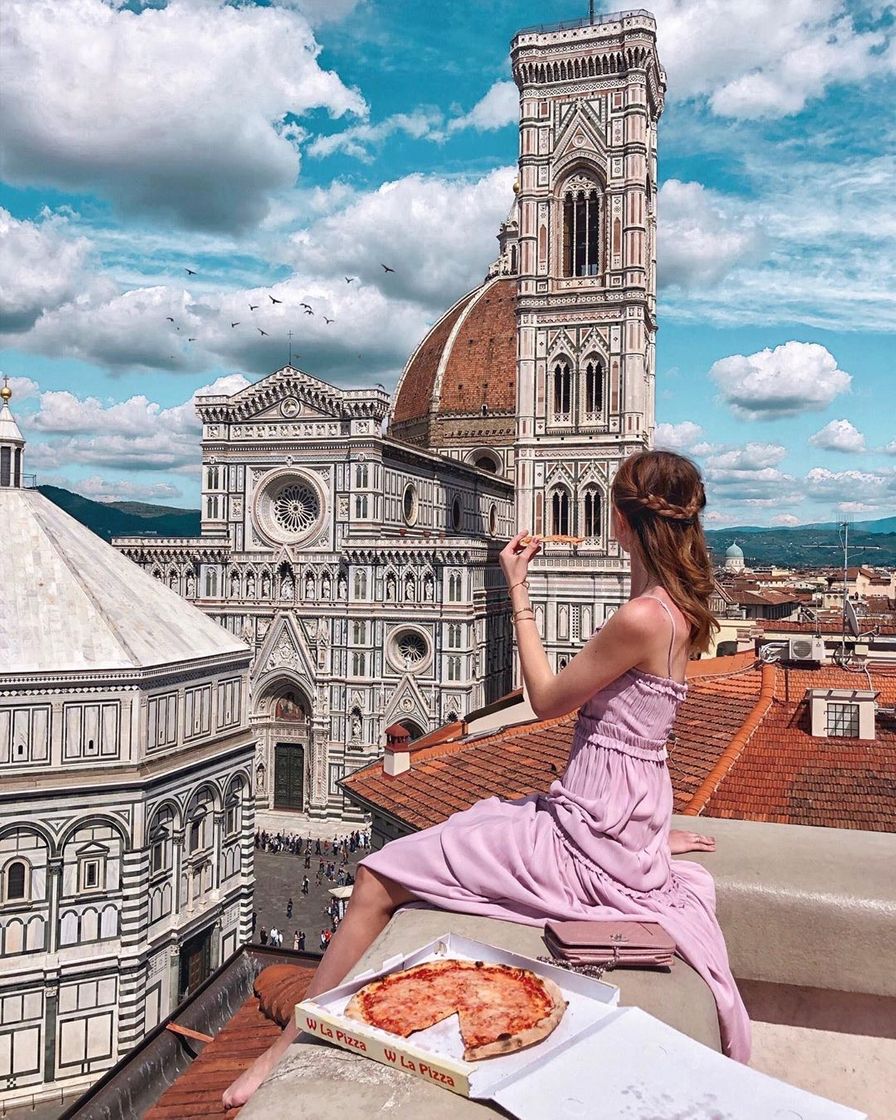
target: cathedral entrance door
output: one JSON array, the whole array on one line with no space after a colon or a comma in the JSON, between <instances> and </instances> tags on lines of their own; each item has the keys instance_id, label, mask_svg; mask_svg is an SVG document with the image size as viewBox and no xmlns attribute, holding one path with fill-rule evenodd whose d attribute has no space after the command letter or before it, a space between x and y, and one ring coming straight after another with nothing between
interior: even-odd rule
<instances>
[{"instance_id":1,"label":"cathedral entrance door","mask_svg":"<svg viewBox=\"0 0 896 1120\"><path fill-rule=\"evenodd\" d=\"M303 810L304 748L301 744L277 743L275 750L274 808Z\"/></svg>"}]
</instances>

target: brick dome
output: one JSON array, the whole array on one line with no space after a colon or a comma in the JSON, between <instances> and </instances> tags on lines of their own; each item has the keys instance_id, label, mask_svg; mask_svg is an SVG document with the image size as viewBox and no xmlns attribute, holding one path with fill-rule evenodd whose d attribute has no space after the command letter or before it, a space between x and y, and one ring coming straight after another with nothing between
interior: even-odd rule
<instances>
[{"instance_id":1,"label":"brick dome","mask_svg":"<svg viewBox=\"0 0 896 1120\"><path fill-rule=\"evenodd\" d=\"M496 446L513 442L516 401L516 327L515 306L517 286L516 277L494 277L460 299L429 331L410 359L399 381L390 429L394 437L428 447L475 445Z\"/></svg>"}]
</instances>

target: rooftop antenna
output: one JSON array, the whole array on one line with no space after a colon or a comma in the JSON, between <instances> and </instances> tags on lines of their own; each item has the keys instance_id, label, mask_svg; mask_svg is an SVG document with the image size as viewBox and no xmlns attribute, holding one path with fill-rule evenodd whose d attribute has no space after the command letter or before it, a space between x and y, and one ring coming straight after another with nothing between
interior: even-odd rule
<instances>
[{"instance_id":1,"label":"rooftop antenna","mask_svg":"<svg viewBox=\"0 0 896 1120\"><path fill-rule=\"evenodd\" d=\"M846 660L846 638L847 622L848 592L848 537L849 523L848 519L844 519L839 525L840 533L840 540L843 546L843 585L842 608L841 640L840 657L842 662Z\"/></svg>"},{"instance_id":2,"label":"rooftop antenna","mask_svg":"<svg viewBox=\"0 0 896 1120\"><path fill-rule=\"evenodd\" d=\"M288 330L289 352L288 364L291 369L292 366L292 342L293 334L292 329Z\"/></svg>"},{"instance_id":3,"label":"rooftop antenna","mask_svg":"<svg viewBox=\"0 0 896 1120\"><path fill-rule=\"evenodd\" d=\"M594 0L589 0L589 14L590 24L593 25L595 13L594 12Z\"/></svg>"}]
</instances>

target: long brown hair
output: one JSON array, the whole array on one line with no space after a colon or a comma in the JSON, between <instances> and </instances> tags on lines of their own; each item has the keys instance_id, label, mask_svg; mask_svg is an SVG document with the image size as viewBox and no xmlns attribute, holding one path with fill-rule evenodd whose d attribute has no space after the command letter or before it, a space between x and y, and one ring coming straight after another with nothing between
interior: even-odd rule
<instances>
[{"instance_id":1,"label":"long brown hair","mask_svg":"<svg viewBox=\"0 0 896 1120\"><path fill-rule=\"evenodd\" d=\"M686 457L668 451L644 451L630 456L620 464L612 485L612 502L634 532L645 569L667 592L690 624L691 648L694 653L706 650L713 630L718 629L718 624L709 609L709 600L714 588L713 575L700 515L706 504L705 492L698 468Z\"/></svg>"}]
</instances>

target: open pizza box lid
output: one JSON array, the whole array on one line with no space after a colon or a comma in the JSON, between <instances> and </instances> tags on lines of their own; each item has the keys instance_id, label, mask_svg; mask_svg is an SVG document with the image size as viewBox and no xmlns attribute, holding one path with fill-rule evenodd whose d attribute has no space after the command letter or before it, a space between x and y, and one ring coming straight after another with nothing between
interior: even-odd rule
<instances>
[{"instance_id":1,"label":"open pizza box lid","mask_svg":"<svg viewBox=\"0 0 896 1120\"><path fill-rule=\"evenodd\" d=\"M450 933L408 954L400 954L384 962L381 969L364 973L295 1007L300 1029L475 1099L494 1101L520 1120L638 1120L645 1116L687 1116L689 1120L757 1120L867 1120L864 1114L799 1089L726 1058L635 1007L619 1007L619 988L555 966ZM530 1048L480 1062L465 1062L456 1015L405 1039L343 1015L351 996L371 980L427 961L443 959L481 960L527 968L556 982L569 1003L561 1023L544 1041Z\"/></svg>"}]
</instances>

